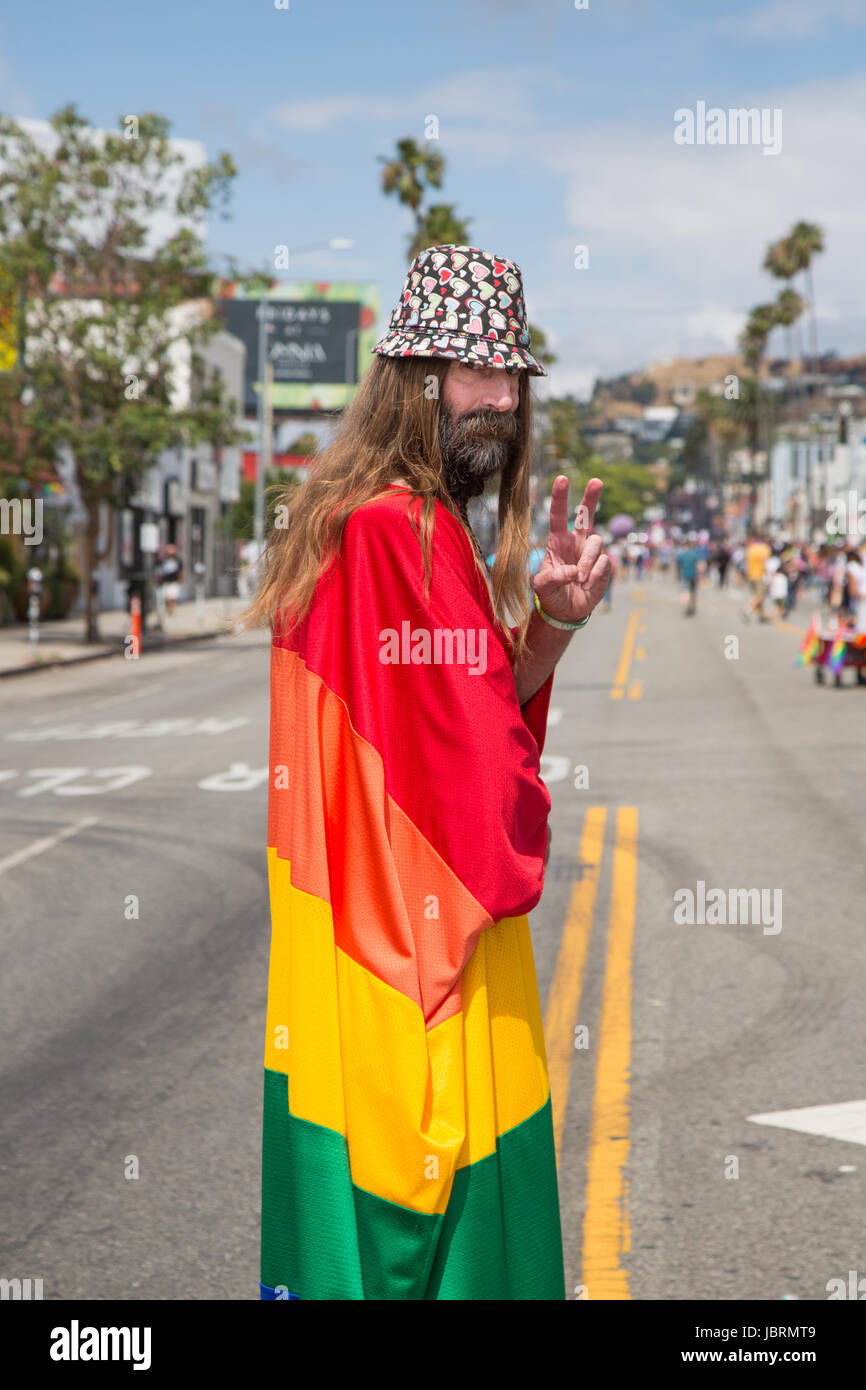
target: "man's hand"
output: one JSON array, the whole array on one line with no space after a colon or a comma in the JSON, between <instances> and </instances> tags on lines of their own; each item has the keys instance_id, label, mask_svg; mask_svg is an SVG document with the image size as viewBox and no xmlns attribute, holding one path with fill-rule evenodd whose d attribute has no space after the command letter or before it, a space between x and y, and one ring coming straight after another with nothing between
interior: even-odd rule
<instances>
[{"instance_id":1,"label":"man's hand","mask_svg":"<svg viewBox=\"0 0 866 1390\"><path fill-rule=\"evenodd\" d=\"M550 512L550 529L543 560L533 582L541 606L548 615L561 621L579 623L590 615L605 593L611 575L611 561L604 551L601 537L591 534L595 512L603 485L597 477L589 480L579 507L573 531L568 530L568 477L560 474L553 482Z\"/></svg>"}]
</instances>

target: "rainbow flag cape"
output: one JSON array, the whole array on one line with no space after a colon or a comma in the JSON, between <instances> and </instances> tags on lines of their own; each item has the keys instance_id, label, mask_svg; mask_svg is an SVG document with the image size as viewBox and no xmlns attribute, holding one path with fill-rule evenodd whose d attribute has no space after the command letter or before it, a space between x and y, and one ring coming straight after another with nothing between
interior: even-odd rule
<instances>
[{"instance_id":1,"label":"rainbow flag cape","mask_svg":"<svg viewBox=\"0 0 866 1390\"><path fill-rule=\"evenodd\" d=\"M806 666L813 662L818 654L820 647L820 641L818 635L818 625L817 618L813 616L803 641L800 646L797 662L799 666Z\"/></svg>"},{"instance_id":2,"label":"rainbow flag cape","mask_svg":"<svg viewBox=\"0 0 866 1390\"><path fill-rule=\"evenodd\" d=\"M408 513L421 502L395 488L355 510L303 623L275 626L272 649L268 851L271 934L264 1072L260 1297L308 1300L432 1300L565 1299L564 1274L549 1084L537 982L527 917L542 893L550 797L538 774L553 675L521 710L514 685L510 636L499 624L464 530L445 507L435 506L430 597L424 599L422 549Z\"/></svg>"}]
</instances>

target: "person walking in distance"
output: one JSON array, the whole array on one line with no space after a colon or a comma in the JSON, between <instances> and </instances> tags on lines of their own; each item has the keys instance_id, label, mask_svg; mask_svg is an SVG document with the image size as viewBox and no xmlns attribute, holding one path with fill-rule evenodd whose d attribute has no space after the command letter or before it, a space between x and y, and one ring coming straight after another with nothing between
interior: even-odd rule
<instances>
[{"instance_id":1,"label":"person walking in distance","mask_svg":"<svg viewBox=\"0 0 866 1390\"><path fill-rule=\"evenodd\" d=\"M695 535L689 534L685 547L678 556L678 563L681 586L681 600L684 615L690 616L695 614L698 583L704 567Z\"/></svg>"},{"instance_id":2,"label":"person walking in distance","mask_svg":"<svg viewBox=\"0 0 866 1390\"><path fill-rule=\"evenodd\" d=\"M243 625L272 625L268 850L271 920L263 1111L261 1297L309 1300L563 1300L565 1289L548 1071L528 918L543 889L550 800L538 770L556 662L605 594L610 568L593 521L603 483L589 479L573 531L568 528L568 478L554 479L544 559L530 582L531 375L547 375L531 352L519 265L474 246L428 247L413 260L389 325L331 444L317 455L302 486L281 493L289 524L268 534L260 585ZM500 532L491 573L467 518L467 504L498 474Z\"/></svg>"},{"instance_id":3,"label":"person walking in distance","mask_svg":"<svg viewBox=\"0 0 866 1390\"><path fill-rule=\"evenodd\" d=\"M766 563L771 554L771 548L758 534L752 534L746 547L745 562L745 571L751 597L743 616L748 619L751 615L762 621L766 620L763 608L766 593L765 572Z\"/></svg>"},{"instance_id":4,"label":"person walking in distance","mask_svg":"<svg viewBox=\"0 0 866 1390\"><path fill-rule=\"evenodd\" d=\"M169 543L166 547L165 554L160 562L160 583L168 615L173 615L180 591L180 584L182 580L182 563L175 544Z\"/></svg>"}]
</instances>

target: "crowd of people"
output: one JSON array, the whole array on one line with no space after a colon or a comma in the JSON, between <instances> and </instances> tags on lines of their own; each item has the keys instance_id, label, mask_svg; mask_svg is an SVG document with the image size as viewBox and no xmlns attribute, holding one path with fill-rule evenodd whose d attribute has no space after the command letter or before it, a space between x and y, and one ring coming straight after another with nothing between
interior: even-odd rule
<instances>
[{"instance_id":1,"label":"crowd of people","mask_svg":"<svg viewBox=\"0 0 866 1390\"><path fill-rule=\"evenodd\" d=\"M742 613L745 620L763 622L787 617L807 591L818 591L829 621L850 625L858 633L866 632L866 562L863 545L840 539L819 544L789 538L774 539L757 532L737 543L696 531L669 535L655 544L644 532L609 541L607 548L613 566L612 578L604 602L609 609L615 580L632 577L639 581L656 573L673 575L679 583L684 615L694 615L701 581L711 582L721 589L735 585L746 591Z\"/></svg>"}]
</instances>

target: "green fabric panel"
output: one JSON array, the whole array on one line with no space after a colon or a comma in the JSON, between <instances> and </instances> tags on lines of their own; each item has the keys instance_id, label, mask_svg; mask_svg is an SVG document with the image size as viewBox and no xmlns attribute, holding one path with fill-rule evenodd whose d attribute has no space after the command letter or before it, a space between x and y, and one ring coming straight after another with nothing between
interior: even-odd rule
<instances>
[{"instance_id":1,"label":"green fabric panel","mask_svg":"<svg viewBox=\"0 0 866 1390\"><path fill-rule=\"evenodd\" d=\"M273 1288L282 1284L301 1298L316 1300L363 1300L352 1185L345 1139L334 1131L292 1116L288 1108L288 1077L265 1068L264 1083L261 1242L261 1282Z\"/></svg>"},{"instance_id":2,"label":"green fabric panel","mask_svg":"<svg viewBox=\"0 0 866 1390\"><path fill-rule=\"evenodd\" d=\"M549 1099L539 1111L498 1139L496 1153L457 1172L426 1297L439 1300L565 1300L565 1283L551 1103Z\"/></svg>"},{"instance_id":3,"label":"green fabric panel","mask_svg":"<svg viewBox=\"0 0 866 1390\"><path fill-rule=\"evenodd\" d=\"M369 1300L421 1300L429 1296L426 1291L430 1269L437 1252L437 1244L445 1217L441 1214L418 1213L355 1187L354 1194L365 1296Z\"/></svg>"},{"instance_id":4,"label":"green fabric panel","mask_svg":"<svg viewBox=\"0 0 866 1390\"><path fill-rule=\"evenodd\" d=\"M265 1070L261 1282L273 1288L282 1283L302 1299L439 1300L565 1300L565 1287L550 1099L537 1113L498 1139L496 1153L456 1173L448 1209L444 1216L416 1213L352 1185L345 1139L340 1135L289 1114L286 1076Z\"/></svg>"}]
</instances>

